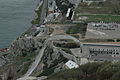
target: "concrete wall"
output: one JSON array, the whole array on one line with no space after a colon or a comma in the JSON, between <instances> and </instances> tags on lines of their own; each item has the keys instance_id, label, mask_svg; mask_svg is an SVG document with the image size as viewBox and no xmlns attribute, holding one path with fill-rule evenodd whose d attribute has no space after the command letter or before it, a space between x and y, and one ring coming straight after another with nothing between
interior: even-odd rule
<instances>
[{"instance_id":1,"label":"concrete wall","mask_svg":"<svg viewBox=\"0 0 120 80\"><path fill-rule=\"evenodd\" d=\"M83 57L89 58L89 60L98 61L120 61L120 45L108 44L102 44L104 45L98 44L83 44L83 54L82 52Z\"/></svg>"}]
</instances>

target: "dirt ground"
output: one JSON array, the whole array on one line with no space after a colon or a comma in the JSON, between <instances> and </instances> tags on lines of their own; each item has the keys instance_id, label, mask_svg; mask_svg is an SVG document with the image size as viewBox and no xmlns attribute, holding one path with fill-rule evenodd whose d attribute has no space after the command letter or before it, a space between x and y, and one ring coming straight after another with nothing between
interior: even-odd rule
<instances>
[{"instance_id":1,"label":"dirt ground","mask_svg":"<svg viewBox=\"0 0 120 80\"><path fill-rule=\"evenodd\" d=\"M52 32L53 35L60 34L66 34L66 32L70 26L74 26L74 24L48 24L47 26L54 29L53 34Z\"/></svg>"}]
</instances>

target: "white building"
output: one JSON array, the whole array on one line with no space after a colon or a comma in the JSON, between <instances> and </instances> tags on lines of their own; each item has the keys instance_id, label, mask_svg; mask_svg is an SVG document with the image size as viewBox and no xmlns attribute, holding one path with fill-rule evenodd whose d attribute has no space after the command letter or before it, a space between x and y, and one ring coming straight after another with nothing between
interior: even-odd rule
<instances>
[{"instance_id":1,"label":"white building","mask_svg":"<svg viewBox=\"0 0 120 80\"><path fill-rule=\"evenodd\" d=\"M70 69L74 68L78 68L79 67L78 64L77 64L74 62L70 60L66 63L64 64Z\"/></svg>"},{"instance_id":2,"label":"white building","mask_svg":"<svg viewBox=\"0 0 120 80\"><path fill-rule=\"evenodd\" d=\"M66 16L66 17L70 17L69 16L71 9L72 8L68 8L68 10Z\"/></svg>"}]
</instances>

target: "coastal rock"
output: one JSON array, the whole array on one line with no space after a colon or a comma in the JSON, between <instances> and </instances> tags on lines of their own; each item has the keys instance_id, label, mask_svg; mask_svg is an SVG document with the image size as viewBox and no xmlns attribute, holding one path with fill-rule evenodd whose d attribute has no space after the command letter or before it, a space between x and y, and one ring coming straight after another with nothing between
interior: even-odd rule
<instances>
[{"instance_id":1,"label":"coastal rock","mask_svg":"<svg viewBox=\"0 0 120 80\"><path fill-rule=\"evenodd\" d=\"M41 48L44 41L42 38L28 38L25 37L21 38L17 40L14 41L10 47L10 51L15 55L23 55L21 54L25 53L36 50L36 49Z\"/></svg>"}]
</instances>

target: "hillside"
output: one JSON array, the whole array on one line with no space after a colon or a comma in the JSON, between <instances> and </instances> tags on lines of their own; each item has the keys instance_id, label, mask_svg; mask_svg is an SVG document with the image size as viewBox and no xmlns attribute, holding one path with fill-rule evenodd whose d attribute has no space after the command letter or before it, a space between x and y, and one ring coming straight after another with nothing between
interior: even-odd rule
<instances>
[{"instance_id":1,"label":"hillside","mask_svg":"<svg viewBox=\"0 0 120 80\"><path fill-rule=\"evenodd\" d=\"M120 63L113 63L109 62L105 62L103 63L90 63L83 65L76 69L74 69L62 71L56 74L54 74L49 77L45 80L119 80L120 78Z\"/></svg>"}]
</instances>

